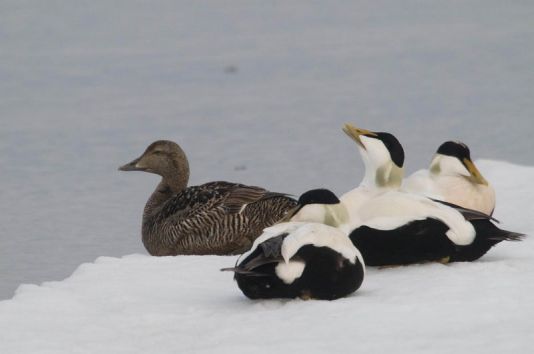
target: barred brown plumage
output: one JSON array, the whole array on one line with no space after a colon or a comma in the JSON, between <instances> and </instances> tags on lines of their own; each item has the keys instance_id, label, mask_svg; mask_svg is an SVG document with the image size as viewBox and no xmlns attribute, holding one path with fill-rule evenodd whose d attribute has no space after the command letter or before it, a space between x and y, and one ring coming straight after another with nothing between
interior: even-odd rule
<instances>
[{"instance_id":1,"label":"barred brown plumage","mask_svg":"<svg viewBox=\"0 0 534 354\"><path fill-rule=\"evenodd\" d=\"M281 220L289 210L296 205L296 201L285 194L272 192L259 187L221 181L207 183L199 186L187 187L189 172L188 162L184 152L175 142L161 140L152 143L140 157L118 169L125 171L142 171L154 173L162 176L162 180L145 205L142 226L142 240L145 247L151 255L160 256L186 254L194 254L198 255L213 254L223 255L241 253L249 249L253 242L261 233L263 229Z\"/></svg>"}]
</instances>

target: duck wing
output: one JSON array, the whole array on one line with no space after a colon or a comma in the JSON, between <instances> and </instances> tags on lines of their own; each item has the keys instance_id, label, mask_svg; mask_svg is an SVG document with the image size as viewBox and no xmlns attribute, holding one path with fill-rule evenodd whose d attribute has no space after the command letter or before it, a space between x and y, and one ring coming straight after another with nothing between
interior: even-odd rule
<instances>
[{"instance_id":1,"label":"duck wing","mask_svg":"<svg viewBox=\"0 0 534 354\"><path fill-rule=\"evenodd\" d=\"M235 267L221 269L221 271L232 271L239 274L256 275L261 276L266 274L255 271L257 268L267 264L276 263L283 261L281 250L284 239L288 236L288 232L283 234L273 237L259 244L257 248L246 258L241 263Z\"/></svg>"},{"instance_id":2,"label":"duck wing","mask_svg":"<svg viewBox=\"0 0 534 354\"><path fill-rule=\"evenodd\" d=\"M222 203L223 208L229 213L240 213L247 205L268 199L278 197L290 198L288 194L273 192L268 191L260 187L235 184L228 192L227 196Z\"/></svg>"},{"instance_id":3,"label":"duck wing","mask_svg":"<svg viewBox=\"0 0 534 354\"><path fill-rule=\"evenodd\" d=\"M245 206L254 203L268 199L278 197L292 199L289 194L273 192L268 191L263 188L259 187L221 181L216 181L197 186L192 186L180 192L166 202L160 214L162 218L173 216L184 218L193 217L203 213L207 213L214 209L221 208L226 214L237 214L241 212Z\"/></svg>"},{"instance_id":4,"label":"duck wing","mask_svg":"<svg viewBox=\"0 0 534 354\"><path fill-rule=\"evenodd\" d=\"M465 219L470 221L473 220L489 220L493 221L497 223L501 223L498 220L491 216L479 211L466 208L462 207L458 205L440 200L429 198L433 201L453 208L460 212L464 217Z\"/></svg>"}]
</instances>

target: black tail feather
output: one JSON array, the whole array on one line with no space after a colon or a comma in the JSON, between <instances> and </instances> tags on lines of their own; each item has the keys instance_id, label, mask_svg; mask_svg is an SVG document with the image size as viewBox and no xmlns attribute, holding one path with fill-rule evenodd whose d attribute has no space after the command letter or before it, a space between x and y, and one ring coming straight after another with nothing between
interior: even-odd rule
<instances>
[{"instance_id":1,"label":"black tail feather","mask_svg":"<svg viewBox=\"0 0 534 354\"><path fill-rule=\"evenodd\" d=\"M266 274L260 273L247 270L242 268L236 267L230 267L226 268L219 269L221 270L219 271L231 271L238 274L241 274L249 276L269 276Z\"/></svg>"},{"instance_id":2,"label":"black tail feather","mask_svg":"<svg viewBox=\"0 0 534 354\"><path fill-rule=\"evenodd\" d=\"M471 222L476 231L476 238L470 245L464 246L458 246L455 253L451 258L451 261L472 261L481 257L488 252L490 248L503 241L519 241L526 236L523 234L500 229L489 220L472 220Z\"/></svg>"},{"instance_id":3,"label":"black tail feather","mask_svg":"<svg viewBox=\"0 0 534 354\"><path fill-rule=\"evenodd\" d=\"M499 230L502 231L502 234L496 235L489 236L488 239L496 241L521 241L526 235L521 233L513 232L505 230Z\"/></svg>"},{"instance_id":4,"label":"black tail feather","mask_svg":"<svg viewBox=\"0 0 534 354\"><path fill-rule=\"evenodd\" d=\"M455 204L435 199L431 198L429 198L433 201L453 208L458 211L463 215L466 220L490 220L497 223L501 222L492 216L479 211L466 208L460 206Z\"/></svg>"}]
</instances>

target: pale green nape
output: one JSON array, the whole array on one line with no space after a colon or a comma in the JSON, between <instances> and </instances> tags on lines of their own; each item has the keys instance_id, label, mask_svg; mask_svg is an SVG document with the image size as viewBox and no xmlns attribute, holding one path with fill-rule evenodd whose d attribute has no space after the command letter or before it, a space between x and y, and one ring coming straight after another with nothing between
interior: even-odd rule
<instances>
[{"instance_id":1,"label":"pale green nape","mask_svg":"<svg viewBox=\"0 0 534 354\"><path fill-rule=\"evenodd\" d=\"M378 168L377 167L375 178L375 183L377 187L400 187L404 176L403 168L397 166L391 161L386 164Z\"/></svg>"},{"instance_id":2,"label":"pale green nape","mask_svg":"<svg viewBox=\"0 0 534 354\"><path fill-rule=\"evenodd\" d=\"M436 175L440 174L441 170L441 166L439 162L439 158L437 157L432 160L429 170L432 174L436 174Z\"/></svg>"},{"instance_id":3,"label":"pale green nape","mask_svg":"<svg viewBox=\"0 0 534 354\"><path fill-rule=\"evenodd\" d=\"M323 223L329 226L338 227L349 222L349 214L345 206L341 204L325 205L325 218Z\"/></svg>"}]
</instances>

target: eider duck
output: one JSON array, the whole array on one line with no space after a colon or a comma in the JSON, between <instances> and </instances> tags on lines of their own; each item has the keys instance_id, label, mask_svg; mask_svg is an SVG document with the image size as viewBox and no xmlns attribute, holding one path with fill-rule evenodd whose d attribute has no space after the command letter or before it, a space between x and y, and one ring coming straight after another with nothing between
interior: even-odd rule
<instances>
[{"instance_id":1,"label":"eider duck","mask_svg":"<svg viewBox=\"0 0 534 354\"><path fill-rule=\"evenodd\" d=\"M411 175L404 181L403 189L409 192L421 194L433 198L492 215L495 207L495 192L493 188L479 171L471 159L469 147L463 143L454 141L447 141L440 146L434 156L431 162L428 170L420 170Z\"/></svg>"},{"instance_id":2,"label":"eider duck","mask_svg":"<svg viewBox=\"0 0 534 354\"><path fill-rule=\"evenodd\" d=\"M171 141L160 140L151 144L140 157L119 168L122 171L144 171L162 176L161 181L145 205L142 224L142 241L149 254L156 256L181 255L200 255L213 254L218 255L239 254L250 248L255 238L261 234L264 228L274 224L284 217L287 211L296 205L296 201L284 194L271 192L259 187L219 181L188 187L189 171L188 161L184 152L179 145Z\"/></svg>"},{"instance_id":3,"label":"eider duck","mask_svg":"<svg viewBox=\"0 0 534 354\"><path fill-rule=\"evenodd\" d=\"M404 265L414 263L435 262L445 263L476 260L481 257L492 247L502 241L518 241L525 235L518 233L499 229L486 214L433 200L422 196L396 191L391 191L368 200L360 210L361 226L357 227L350 233L349 238L363 255L368 266Z\"/></svg>"},{"instance_id":4,"label":"eider duck","mask_svg":"<svg viewBox=\"0 0 534 354\"><path fill-rule=\"evenodd\" d=\"M252 299L285 298L317 299L332 300L346 296L359 289L364 277L365 265L360 253L351 242L345 233L336 228L316 222L284 222L265 229L262 235L256 239L252 248L241 256L236 267L223 269L235 272L235 279L239 287L246 296ZM339 204L339 199L329 190L313 190L303 194L299 199L295 212L306 212L306 208L321 205ZM318 214L313 212L306 214L312 218ZM327 212L327 208L321 210Z\"/></svg>"},{"instance_id":5,"label":"eider duck","mask_svg":"<svg viewBox=\"0 0 534 354\"><path fill-rule=\"evenodd\" d=\"M342 195L340 199L347 208L351 219L357 219L357 213L359 208L364 202L373 197L382 193L392 190L396 190L400 188L404 174L404 151L402 146L395 136L386 132L375 132L356 127L348 123L343 127L343 131L352 139L356 142L365 167L365 173L363 178L358 187Z\"/></svg>"},{"instance_id":6,"label":"eider duck","mask_svg":"<svg viewBox=\"0 0 534 354\"><path fill-rule=\"evenodd\" d=\"M288 213L288 217L300 216L300 219L321 222L329 219L331 225L348 235L365 260L366 265L375 266L405 265L414 263L437 262L446 263L450 262L473 261L483 256L492 247L502 241L518 241L523 238L523 234L500 229L493 223L494 219L486 214L447 203L433 200L428 197L392 190L373 197L364 202L358 212L359 225L354 226L354 219L350 223L342 222L347 216L346 206L340 201L331 200L320 208L312 204L303 209L298 206Z\"/></svg>"},{"instance_id":7,"label":"eider duck","mask_svg":"<svg viewBox=\"0 0 534 354\"><path fill-rule=\"evenodd\" d=\"M376 138L377 133L357 129L352 131L356 141L360 140L360 152L365 164L365 176L362 185L341 198L347 209L350 216L347 231L352 241L362 254L367 264L371 266L398 265L433 261L448 262L476 260L486 253L492 246L504 240L519 240L524 235L499 229L492 222L492 218L486 214L449 203L430 199L424 196L399 190L402 180L402 166L404 159L403 148L396 138L389 137L389 143ZM393 179L388 179L388 170L395 170ZM394 181L391 183L379 183L384 180Z\"/></svg>"},{"instance_id":8,"label":"eider duck","mask_svg":"<svg viewBox=\"0 0 534 354\"><path fill-rule=\"evenodd\" d=\"M321 223L326 225L344 230L350 225L350 219L348 211L344 204L337 197L334 193L327 189L316 189L303 193L300 197L296 206L290 209L286 214L282 221L301 222L308 222Z\"/></svg>"}]
</instances>

